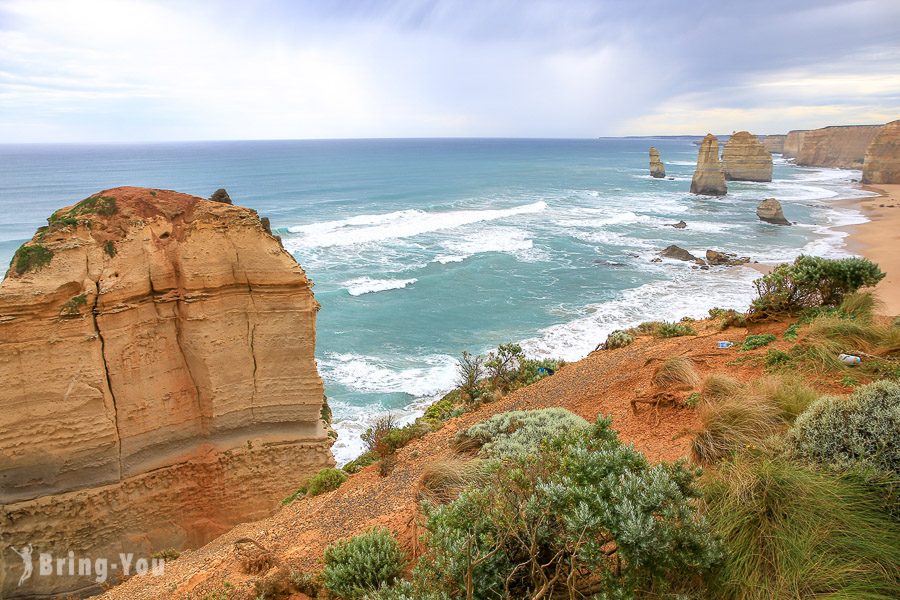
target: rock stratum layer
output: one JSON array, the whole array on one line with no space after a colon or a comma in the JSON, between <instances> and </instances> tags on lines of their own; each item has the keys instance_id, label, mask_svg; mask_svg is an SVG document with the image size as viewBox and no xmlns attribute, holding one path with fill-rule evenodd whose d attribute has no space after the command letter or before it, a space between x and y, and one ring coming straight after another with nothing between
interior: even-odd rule
<instances>
[{"instance_id":1,"label":"rock stratum layer","mask_svg":"<svg viewBox=\"0 0 900 600\"><path fill-rule=\"evenodd\" d=\"M255 211L168 191L116 187L55 213L15 258L0 288L0 447L0 546L32 546L36 571L38 553L115 558L120 551L144 557L161 548L199 546L239 522L266 516L310 474L333 463L327 426L322 419L324 394L314 357L316 304L307 275L274 237L265 232ZM23 561L10 551L0 557L0 598L36 597L92 587L94 577L33 577L18 586Z\"/></svg>"},{"instance_id":2,"label":"rock stratum layer","mask_svg":"<svg viewBox=\"0 0 900 600\"><path fill-rule=\"evenodd\" d=\"M805 136L808 130L792 130L786 134L782 147L782 154L784 158L796 158L799 152Z\"/></svg>"},{"instance_id":3,"label":"rock stratum layer","mask_svg":"<svg viewBox=\"0 0 900 600\"><path fill-rule=\"evenodd\" d=\"M655 178L664 178L666 174L664 165L661 160L659 152L655 147L650 147L649 152L649 161L650 175Z\"/></svg>"},{"instance_id":4,"label":"rock stratum layer","mask_svg":"<svg viewBox=\"0 0 900 600\"><path fill-rule=\"evenodd\" d=\"M868 184L893 184L900 183L900 120L896 120L887 124L881 129L867 149L864 160L862 182Z\"/></svg>"},{"instance_id":5,"label":"rock stratum layer","mask_svg":"<svg viewBox=\"0 0 900 600\"><path fill-rule=\"evenodd\" d=\"M797 165L822 167L859 169L863 167L864 157L869 146L882 127L881 125L853 125L851 126L834 126L808 131L802 136L795 161Z\"/></svg>"},{"instance_id":6,"label":"rock stratum layer","mask_svg":"<svg viewBox=\"0 0 900 600\"><path fill-rule=\"evenodd\" d=\"M696 168L692 180L690 192L695 194L712 195L723 195L727 192L723 168L719 160L718 139L712 134L707 134L700 145Z\"/></svg>"},{"instance_id":7,"label":"rock stratum layer","mask_svg":"<svg viewBox=\"0 0 900 600\"><path fill-rule=\"evenodd\" d=\"M771 154L758 139L758 137L746 131L741 131L732 135L726 143L723 152L723 159L724 171L726 180L736 180L762 182L767 182L772 180L773 163Z\"/></svg>"}]
</instances>

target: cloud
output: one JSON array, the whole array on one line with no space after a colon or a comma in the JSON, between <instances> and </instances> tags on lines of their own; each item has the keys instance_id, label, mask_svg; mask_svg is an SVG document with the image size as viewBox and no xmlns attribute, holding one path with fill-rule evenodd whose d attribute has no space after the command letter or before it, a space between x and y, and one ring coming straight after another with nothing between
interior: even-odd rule
<instances>
[{"instance_id":1,"label":"cloud","mask_svg":"<svg viewBox=\"0 0 900 600\"><path fill-rule=\"evenodd\" d=\"M329 2L274 0L255 2L186 2L138 0L84 0L78 3L44 0L0 0L0 137L9 141L110 141L354 137L457 136L586 137L609 135L726 131L748 127L761 131L896 118L900 111L900 80L895 68L900 47L894 24L900 20L900 4L891 1L835 2L673 3L654 0L638 3L533 0Z\"/></svg>"}]
</instances>

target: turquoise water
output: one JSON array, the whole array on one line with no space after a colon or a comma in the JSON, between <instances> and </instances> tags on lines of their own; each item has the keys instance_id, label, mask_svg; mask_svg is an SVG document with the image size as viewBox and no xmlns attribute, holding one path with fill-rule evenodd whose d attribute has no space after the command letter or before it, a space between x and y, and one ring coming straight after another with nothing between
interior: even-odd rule
<instances>
[{"instance_id":1,"label":"turquoise water","mask_svg":"<svg viewBox=\"0 0 900 600\"><path fill-rule=\"evenodd\" d=\"M122 185L168 188L204 196L224 186L235 201L267 215L288 248L313 279L320 304L317 356L340 436L334 450L340 461L350 458L359 450L358 434L376 415L391 410L408 417L454 384L455 358L464 350L482 352L508 341L520 341L530 354L577 359L603 341L610 330L648 320L700 316L711 306L745 308L752 294L755 272L748 268L716 268L703 272L678 261L650 262L661 248L676 243L701 256L707 248L736 252L762 262L789 260L800 253L837 256L845 252L837 226L862 221L859 212L834 206L830 200L865 194L852 187L859 171L798 168L776 159L775 180L769 184L731 182L725 198L698 197L688 193L697 148L688 140L603 139L597 140L406 140L239 142L87 146L0 146L0 260L6 261L53 210L106 188ZM779 227L758 222L754 210L760 199L771 196L780 199L795 227ZM648 146L657 146L672 180L648 177ZM689 226L681 231L666 225L683 219Z\"/></svg>"}]
</instances>

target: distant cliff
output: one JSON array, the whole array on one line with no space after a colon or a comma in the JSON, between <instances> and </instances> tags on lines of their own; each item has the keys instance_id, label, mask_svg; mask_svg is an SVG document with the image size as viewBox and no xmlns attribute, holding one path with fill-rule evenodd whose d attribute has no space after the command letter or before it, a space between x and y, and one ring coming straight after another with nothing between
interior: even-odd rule
<instances>
[{"instance_id":1,"label":"distant cliff","mask_svg":"<svg viewBox=\"0 0 900 600\"><path fill-rule=\"evenodd\" d=\"M891 184L900 183L900 120L895 120L885 125L880 131L869 146L865 154L862 183L878 183Z\"/></svg>"},{"instance_id":2,"label":"distant cliff","mask_svg":"<svg viewBox=\"0 0 900 600\"><path fill-rule=\"evenodd\" d=\"M316 304L305 272L266 230L253 210L163 190L116 187L58 211L16 255L0 288L0 491L0 547L33 545L35 552L115 557L120 551L146 557L159 548L199 546L239 522L267 516L304 478L333 462L327 428L323 421L323 385L314 360ZM60 593L95 583L89 578L34 577L18 587L19 557L5 552L0 559L0 597L11 598Z\"/></svg>"},{"instance_id":3,"label":"distant cliff","mask_svg":"<svg viewBox=\"0 0 900 600\"><path fill-rule=\"evenodd\" d=\"M782 148L782 153L785 158L796 158L798 154L804 138L808 130L791 130L785 137Z\"/></svg>"},{"instance_id":4,"label":"distant cliff","mask_svg":"<svg viewBox=\"0 0 900 600\"><path fill-rule=\"evenodd\" d=\"M766 150L771 153L778 153L780 154L784 152L784 147L786 135L782 135L767 135L763 137L762 142Z\"/></svg>"},{"instance_id":5,"label":"distant cliff","mask_svg":"<svg viewBox=\"0 0 900 600\"><path fill-rule=\"evenodd\" d=\"M804 166L811 166L862 169L866 150L881 128L881 125L854 125L852 126L834 126L808 131L801 137L800 146L796 156L796 164Z\"/></svg>"}]
</instances>

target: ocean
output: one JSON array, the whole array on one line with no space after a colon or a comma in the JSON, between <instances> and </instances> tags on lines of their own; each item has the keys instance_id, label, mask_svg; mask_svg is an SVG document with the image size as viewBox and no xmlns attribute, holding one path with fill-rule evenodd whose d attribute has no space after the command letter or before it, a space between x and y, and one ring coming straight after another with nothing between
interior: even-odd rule
<instances>
[{"instance_id":1,"label":"ocean","mask_svg":"<svg viewBox=\"0 0 900 600\"><path fill-rule=\"evenodd\" d=\"M575 360L589 353L610 331L647 321L703 316L711 306L747 308L758 273L749 267L700 269L677 261L650 262L665 245L677 244L700 256L709 248L736 253L761 262L788 261L802 253L834 257L848 254L837 227L866 221L859 211L834 204L834 199L867 196L853 184L860 171L796 167L776 157L772 183L730 182L727 197L698 197L688 192L698 148L688 139L595 139L587 140L413 139L395 140L264 141L126 145L0 145L0 260L7 261L55 209L112 186L131 185L173 189L205 197L224 186L235 202L270 218L274 229L314 282L319 303L317 357L339 436L333 450L340 464L361 453L360 433L378 416L390 411L407 421L454 385L456 358L464 351L485 352L504 342L519 341L530 355ZM770 226L757 220L754 207L765 197L779 198L793 227ZM670 179L652 179L648 172L648 147L658 147ZM681 219L686 229L668 227Z\"/></svg>"}]
</instances>

